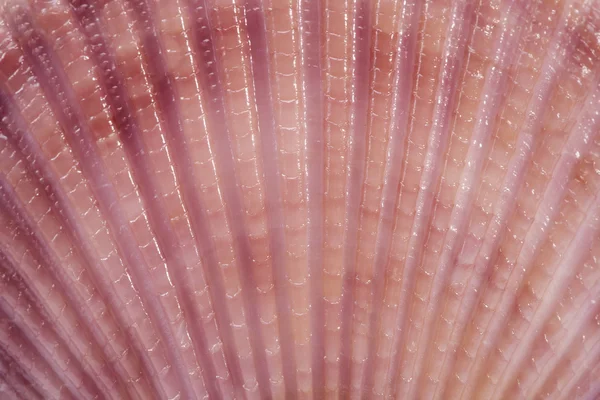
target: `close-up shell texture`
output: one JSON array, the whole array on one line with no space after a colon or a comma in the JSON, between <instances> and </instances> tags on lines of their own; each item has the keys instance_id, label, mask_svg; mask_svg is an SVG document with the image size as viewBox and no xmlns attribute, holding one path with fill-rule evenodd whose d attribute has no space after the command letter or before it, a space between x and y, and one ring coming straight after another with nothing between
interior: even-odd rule
<instances>
[{"instance_id":1,"label":"close-up shell texture","mask_svg":"<svg viewBox=\"0 0 600 400\"><path fill-rule=\"evenodd\" d=\"M596 0L1 0L0 10L0 399L585 399L600 400L600 2Z\"/></svg>"}]
</instances>

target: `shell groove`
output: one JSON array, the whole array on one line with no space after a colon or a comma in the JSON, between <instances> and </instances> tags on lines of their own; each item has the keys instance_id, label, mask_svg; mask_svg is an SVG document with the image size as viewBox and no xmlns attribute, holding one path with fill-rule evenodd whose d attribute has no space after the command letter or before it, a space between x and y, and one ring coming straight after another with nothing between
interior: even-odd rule
<instances>
[{"instance_id":1,"label":"shell groove","mask_svg":"<svg viewBox=\"0 0 600 400\"><path fill-rule=\"evenodd\" d=\"M591 0L5 0L0 15L0 266L0 393L2 398L111 399L297 399L407 399L600 398L600 4Z\"/></svg>"}]
</instances>

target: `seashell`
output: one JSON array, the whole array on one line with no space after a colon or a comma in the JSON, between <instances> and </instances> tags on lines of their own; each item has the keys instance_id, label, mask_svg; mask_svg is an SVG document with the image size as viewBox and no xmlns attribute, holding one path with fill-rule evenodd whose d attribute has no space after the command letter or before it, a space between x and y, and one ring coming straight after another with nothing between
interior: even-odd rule
<instances>
[{"instance_id":1,"label":"seashell","mask_svg":"<svg viewBox=\"0 0 600 400\"><path fill-rule=\"evenodd\" d=\"M600 398L600 3L590 0L6 0L0 22L0 332L0 397L8 399L390 399Z\"/></svg>"}]
</instances>

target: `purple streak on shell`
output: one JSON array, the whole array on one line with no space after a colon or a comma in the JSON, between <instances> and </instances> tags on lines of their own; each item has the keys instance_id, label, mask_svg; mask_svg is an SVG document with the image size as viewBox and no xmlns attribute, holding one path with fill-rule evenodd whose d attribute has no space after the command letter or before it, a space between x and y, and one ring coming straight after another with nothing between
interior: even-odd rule
<instances>
[{"instance_id":1,"label":"purple streak on shell","mask_svg":"<svg viewBox=\"0 0 600 400\"><path fill-rule=\"evenodd\" d=\"M455 237L466 227L462 218L466 218L466 214L473 201L473 194L474 184L480 175L478 171L482 166L483 159L479 158L488 152L490 130L494 127L493 120L499 109L498 97L505 91L508 71L514 58L521 33L522 19L527 13L527 7L518 0L509 3L506 11L507 19L503 26L503 31L499 34L495 46L494 56L495 62L486 81L482 101L479 107L477 124L474 131L480 138L472 143L469 149L468 159L475 157L476 168L470 168L470 174L463 173L460 189L462 199L459 203L463 205L457 210L453 210L453 218L459 218L456 231L451 235ZM459 317L453 331L449 353L444 362L440 378L440 386L436 389L436 394L443 394L451 373L457 348L459 344L458 338L463 336L466 324ZM448 254L445 262L455 262L456 250L452 245L452 253ZM479 295L477 291L467 293L466 297ZM474 305L476 301L472 300L467 302ZM450 250L444 246L445 252ZM466 205L461 203L466 200ZM478 153L478 147L482 149Z\"/></svg>"},{"instance_id":2,"label":"purple streak on shell","mask_svg":"<svg viewBox=\"0 0 600 400\"><path fill-rule=\"evenodd\" d=\"M545 295L523 337L519 342L515 351L509 362L493 395L492 399L504 399L508 389L507 385L512 382L520 366L529 355L535 340L544 325L553 314L556 306L564 294L569 282L573 279L577 271L576 267L582 264L592 248L597 236L600 232L600 190L596 192L594 203L589 208L587 214L563 257L556 261L559 266L544 294Z\"/></svg>"},{"instance_id":3,"label":"purple streak on shell","mask_svg":"<svg viewBox=\"0 0 600 400\"><path fill-rule=\"evenodd\" d=\"M107 398L164 396L168 388L201 397L214 398L276 397L285 384L286 396L325 398L325 384L337 398L431 397L510 397L515 390L522 397L594 398L600 386L592 381L600 371L600 333L595 325L600 308L596 245L600 236L599 130L598 5L592 0L552 0L566 7L563 15L545 0L520 0L423 2L408 0L289 1L297 8L282 10L275 1L234 0L224 9L215 0L72 2L30 0L33 15L20 15L21 7L5 7L18 13L12 34L0 23L0 43L8 55L0 54L0 117L0 218L10 227L0 235L0 289L9 288L0 297L0 396L90 398L101 391ZM183 308L183 324L165 320L173 316L160 299L133 222L125 218L129 199L122 198L109 159L115 154L132 174L132 200L143 203L143 231L166 262L176 293L172 300ZM136 109L137 89L150 101L170 164L178 205L161 198L161 172L149 168L157 160L147 152L142 108ZM141 312L148 312L159 333L158 352L167 351L168 383L157 369L120 295L141 288ZM176 236L183 225L199 253L214 316L193 302L189 272ZM143 362L122 361L93 308L97 304L82 294L88 289L108 305L111 329L123 328L126 348ZM307 256L309 275L300 298L291 290L286 245ZM298 214L279 197L287 192L279 176L292 158L306 186L292 188L302 205ZM244 177L236 151L241 143L260 171L257 194L237 187ZM37 274L76 298L62 318L40 286ZM214 202L203 204L206 186L194 150L208 151L211 177L217 172ZM239 104L258 119L258 130L244 143L235 135ZM94 129L105 123L119 135L117 152L109 154L96 142ZM286 94L285 121L295 123L278 149L277 92ZM101 252L121 262L134 278L110 282ZM71 251L86 283L82 287L61 263L63 245ZM255 262L254 226L264 230L266 262ZM259 293L261 272L272 273L275 282L266 302ZM261 226L249 222L247 196L259 202ZM242 76L229 72L231 40L236 43L234 58L243 60ZM49 208L52 226L33 220L38 204ZM331 145L347 138L342 150L324 148L324 127L331 127ZM147 81L130 84L124 73L140 66ZM296 327L313 340L304 353L294 337ZM90 186L93 218L77 202ZM132 36L131 41L114 40L123 47L111 49L110 31ZM68 158L53 157L65 132ZM272 37L293 37L293 53ZM86 230L90 223L102 225L101 240ZM324 285L323 271L331 261L331 288ZM265 304L278 318L261 323ZM294 318L295 300L311 306ZM7 259L24 249L23 266ZM46 119L63 127L63 133L46 129ZM63 231L56 242L47 235L54 226ZM228 270L219 263L233 255L235 267ZM191 346L178 341L179 333L190 333ZM112 14L124 4L128 14L121 19ZM96 118L89 104L97 101L102 118ZM325 323L324 292L332 307ZM54 361L47 349L60 341ZM179 70L177 57L192 61ZM332 192L324 194L325 181L330 178ZM196 120L209 127L193 132ZM287 229L288 213L298 230ZM225 219L225 230L210 226ZM69 192L78 182L86 190ZM295 231L308 235L295 242ZM142 368L141 382L131 382ZM325 166L324 154L335 154ZM169 217L171 208L184 215ZM61 374L65 359L73 360ZM93 380L79 387L80 378Z\"/></svg>"},{"instance_id":4,"label":"purple streak on shell","mask_svg":"<svg viewBox=\"0 0 600 400\"><path fill-rule=\"evenodd\" d=\"M556 368L569 357L573 348L581 339L585 333L583 330L586 324L594 320L600 311L600 302L596 299L600 298L600 282L598 282L590 289L590 293L585 303L589 306L580 308L573 320L569 323L570 327L567 335L559 344L558 348L554 350L556 356L543 366L539 376L527 394L528 398L536 398L541 395L540 391L542 390L543 386L551 377ZM565 196L558 193L556 197L561 197ZM599 130L597 126L594 132ZM596 357L600 357L600 351ZM560 168L560 163L556 168ZM562 184L566 186L563 180ZM545 192L550 194L550 191ZM598 343L600 343L599 337ZM564 393L568 394L568 391Z\"/></svg>"},{"instance_id":5,"label":"purple streak on shell","mask_svg":"<svg viewBox=\"0 0 600 400\"><path fill-rule=\"evenodd\" d=\"M159 191L143 141L136 118L129 103L124 84L107 44L95 8L95 4L76 0L71 0L70 4L90 47L90 53L96 64L101 67L99 80L105 92L108 104L113 114L115 123L129 160L145 205L149 211L149 219L160 249L169 267L169 273L172 279L190 334L194 348L199 360L204 382L209 398L218 398L220 394L214 378L216 373L206 342L206 337L199 308L194 305L193 290L190 286L185 264L182 259L176 235L171 224L161 197L157 195ZM166 113L168 119L178 118L173 94L166 94L173 89L165 89L165 96L161 105L172 110ZM178 123L170 121L171 142L184 143L183 133ZM167 82L166 72L159 70L155 72L153 83L158 90L159 82ZM159 59L160 55L149 52L146 55L161 66L164 62ZM147 49L155 49L156 45L150 45Z\"/></svg>"},{"instance_id":6,"label":"purple streak on shell","mask_svg":"<svg viewBox=\"0 0 600 400\"><path fill-rule=\"evenodd\" d=\"M20 398L31 399L43 399L47 398L44 389L31 377L29 372L25 370L22 360L16 360L13 358L0 345L0 376L4 381L8 383Z\"/></svg>"},{"instance_id":7,"label":"purple streak on shell","mask_svg":"<svg viewBox=\"0 0 600 400\"><path fill-rule=\"evenodd\" d=\"M131 273L134 282L153 322L159 331L170 361L180 380L180 387L186 397L191 398L195 396L191 383L163 306L160 302L152 281L149 276L149 269L139 249L128 222L120 209L118 197L107 173L78 104L64 72L43 35L33 26L31 18L25 10L19 7L14 8L11 22L23 49L47 97L63 128L96 197L119 247L119 252Z\"/></svg>"},{"instance_id":8,"label":"purple streak on shell","mask_svg":"<svg viewBox=\"0 0 600 400\"><path fill-rule=\"evenodd\" d=\"M202 261L204 275L210 295L229 373L237 396L245 398L242 374L235 347L229 312L227 306L225 284L219 271L220 267L215 254L205 208L199 193L198 181L193 172L193 163L189 153L180 123L174 90L164 64L159 43L150 21L145 19L148 15L146 3L137 3L137 14L145 26L143 40L144 57L152 71L152 82L159 99L159 106L164 113L168 143L176 161L174 167L180 181L184 206L188 213L195 242ZM192 25L191 30L198 44L205 39L206 31L200 24L203 18L206 19L206 12L203 6L190 5L190 10L196 22ZM202 362L203 376L210 397L219 398L218 390L208 376L213 361ZM198 343L198 348L203 352L207 351L206 347ZM205 353L206 360L211 360Z\"/></svg>"},{"instance_id":9,"label":"purple streak on shell","mask_svg":"<svg viewBox=\"0 0 600 400\"><path fill-rule=\"evenodd\" d=\"M41 266L50 272L56 281L56 285L73 307L75 313L82 322L81 329L93 339L93 344L103 350L108 365L107 380L118 382L120 392L124 393L124 383L121 378L125 375L121 367L105 345L106 340L101 329L86 306L85 301L71 284L72 280L64 269L44 238L39 228L31 218L11 186L7 183L5 175L0 174L0 208L14 225L18 233L30 243L32 255Z\"/></svg>"},{"instance_id":10,"label":"purple streak on shell","mask_svg":"<svg viewBox=\"0 0 600 400\"><path fill-rule=\"evenodd\" d=\"M555 223L560 211L560 206L568 192L568 184L580 159L588 154L590 145L596 138L600 130L600 116L597 111L600 106L600 86L598 82L600 72L596 70L596 89L592 94L580 116L579 121L569 137L557 162L532 224L526 235L516 266L510 276L505 294L502 298L499 309L502 316L502 310L508 310L514 307L516 300L514 296L508 294L516 292L522 284L534 264L536 257L539 253L543 243L548 238L549 232L548 227ZM513 368L505 382L517 372ZM525 341L533 341L534 336L521 339ZM518 366L523 361L512 359ZM503 393L502 389L497 389L499 393ZM570 267L575 270L575 264ZM540 313L539 306L536 315Z\"/></svg>"},{"instance_id":11,"label":"purple streak on shell","mask_svg":"<svg viewBox=\"0 0 600 400\"><path fill-rule=\"evenodd\" d=\"M0 130L21 154L30 172L41 182L47 197L52 200L50 203L57 216L64 222L68 233L74 241L78 252L85 262L86 271L91 275L101 297L106 303L121 326L132 326L133 322L125 310L111 283L103 272L103 267L99 264L99 259L83 229L68 198L50 164L44 155L39 145L28 130L26 125L11 98L4 90L0 88ZM125 328L125 335L131 348L141 361L144 374L150 378L157 393L162 392L160 382L145 351L140 345L134 331Z\"/></svg>"},{"instance_id":12,"label":"purple streak on shell","mask_svg":"<svg viewBox=\"0 0 600 400\"><path fill-rule=\"evenodd\" d=\"M583 307L578 310L577 314L569 324L569 330L566 336L560 342L558 346L555 350L555 357L545 364L539 376L536 380L532 387L526 394L527 398L537 398L548 395L540 392L560 364L567 361L574 348L585 335L584 327L593 322L600 311L600 302L596 299L600 298L600 281L590 289L590 294L584 303L588 307ZM593 350L588 356L594 359ZM600 351L595 357L597 360L600 356ZM600 343L600 335L595 342Z\"/></svg>"},{"instance_id":13,"label":"purple streak on shell","mask_svg":"<svg viewBox=\"0 0 600 400\"><path fill-rule=\"evenodd\" d=\"M221 82L218 62L205 0L189 0L194 19L195 53L196 63L200 72L199 77L206 96L203 100L208 118L208 125L215 132L210 139L214 147L217 170L225 179L220 180L221 188L229 221L235 221L231 226L235 254L239 262L244 309L250 334L250 340L261 398L267 399L272 397L264 342L260 330L260 319L257 308L256 283L252 269L252 260L249 241L244 221L243 212L239 191L238 180L236 174L230 134L225 113L223 86Z\"/></svg>"},{"instance_id":14,"label":"purple streak on shell","mask_svg":"<svg viewBox=\"0 0 600 400\"><path fill-rule=\"evenodd\" d=\"M83 356L78 350L76 355L68 345L64 332L58 333L60 326L49 317L48 313L44 308L42 298L31 293L25 279L20 275L16 261L0 245L0 274L4 288L2 294L6 297L0 298L0 320L6 320L14 324L24 337L29 341L51 369L60 377L61 373L65 373L65 383L72 395L76 397L79 392L87 398L93 398L104 399L109 390L104 384L101 390L92 376L89 365L84 366L82 362ZM65 348L68 358L68 364L64 370L57 363L53 362L54 353L58 347ZM81 381L81 387L75 387L74 380ZM43 330L46 331L43 335L39 332ZM25 303L21 308L17 305ZM17 291L11 296L11 291ZM48 351L53 348L52 352Z\"/></svg>"},{"instance_id":15,"label":"purple streak on shell","mask_svg":"<svg viewBox=\"0 0 600 400\"><path fill-rule=\"evenodd\" d=\"M483 243L475 260L474 275L469 284L466 297L463 301L461 313L464 317L459 326L466 324L477 301L479 289L491 272L492 262L496 256L509 219L513 212L519 190L522 185L525 173L534 150L539 142L539 134L541 127L541 119L559 76L564 70L564 64L575 45L576 35L574 28L569 26L567 19L568 5L566 5L561 25L557 29L548 55L544 61L541 72L541 77L536 84L526 115L526 119L519 133L514 154L510 161L502 187L499 199L495 207L493 216L488 226ZM477 352L482 356L475 361L470 373L478 377L482 372L483 365L498 338L501 331L505 324L501 314L494 314L498 317L492 319L481 349ZM476 385L469 385L462 396L470 397ZM508 297L516 294L507 292ZM591 5L587 3L588 12Z\"/></svg>"},{"instance_id":16,"label":"purple streak on shell","mask_svg":"<svg viewBox=\"0 0 600 400\"><path fill-rule=\"evenodd\" d=\"M286 398L296 399L298 390L296 380L296 365L292 326L290 316L290 304L286 289L288 282L285 264L285 238L283 209L281 199L280 173L277 161L277 143L275 135L275 118L273 114L273 105L270 67L269 58L269 52L263 2L259 0L247 0L245 5L246 9L246 21L249 40L254 93L256 101L265 187L265 205L268 221L268 231L275 290L284 381L286 388Z\"/></svg>"},{"instance_id":17,"label":"purple streak on shell","mask_svg":"<svg viewBox=\"0 0 600 400\"><path fill-rule=\"evenodd\" d=\"M410 100L413 88L413 76L415 65L415 54L419 23L422 5L420 0L405 0L403 5L405 9L400 22L402 29L398 42L394 67L395 72L391 110L390 135L385 170L385 178L381 202L381 209L378 224L374 265L373 284L371 290L373 301L369 319L369 344L365 370L365 376L361 395L363 399L367 399L371 396L374 376L374 365L378 343L377 339L379 335L380 311L384 301L385 273L388 263L392 239L394 222L398 199L398 194L402 173L402 160L404 156L410 109Z\"/></svg>"},{"instance_id":18,"label":"purple streak on shell","mask_svg":"<svg viewBox=\"0 0 600 400\"><path fill-rule=\"evenodd\" d=\"M438 88L435 98L435 104L423 170L420 183L411 235L409 241L403 275L403 280L398 309L398 330L394 347L395 349L390 372L396 376L392 381L391 388L395 397L398 384L400 360L403 352L400 345L408 327L409 308L413 295L413 290L415 275L420 264L428 227L433 210L434 196L438 187L447 141L450 131L451 117L455 106L456 94L456 88L462 68L467 43L470 36L471 22L474 15L474 5L472 0L458 0L453 3L448 30L443 53Z\"/></svg>"},{"instance_id":19,"label":"purple streak on shell","mask_svg":"<svg viewBox=\"0 0 600 400\"><path fill-rule=\"evenodd\" d=\"M356 256L358 237L358 223L360 210L362 186L364 180L366 149L368 100L369 96L371 46L371 3L365 0L356 0L353 6L352 17L352 33L353 37L352 58L351 104L349 135L347 175L345 208L342 269L341 328L339 366L340 364L339 383L339 395L341 399L347 397L350 388L352 356L351 352L352 326L354 303L353 295L356 277Z\"/></svg>"},{"instance_id":20,"label":"purple streak on shell","mask_svg":"<svg viewBox=\"0 0 600 400\"><path fill-rule=\"evenodd\" d=\"M44 399L42 392L29 380L26 372L22 368L19 362L9 358L0 348L0 378L10 386L13 390L17 399Z\"/></svg>"},{"instance_id":21,"label":"purple streak on shell","mask_svg":"<svg viewBox=\"0 0 600 400\"><path fill-rule=\"evenodd\" d=\"M473 129L473 134L466 157L465 167L462 172L459 186L456 193L448 230L444 239L444 243L433 282L423 328L420 338L415 369L416 384L423 380L422 371L428 352L432 345L432 337L442 304L442 297L448 285L448 281L456 262L456 258L464 241L470 214L483 167L488 155L490 143L496 126L495 122L504 102L504 94L507 89L509 72L514 62L522 31L523 21L528 15L528 4L523 4L522 0L510 0L506 6L505 19L496 41L493 53L494 61L487 76L477 114L477 121ZM449 353L453 355L459 342L451 342ZM445 378L450 371L447 368L442 374Z\"/></svg>"},{"instance_id":22,"label":"purple streak on shell","mask_svg":"<svg viewBox=\"0 0 600 400\"><path fill-rule=\"evenodd\" d=\"M493 398L498 399L506 398L506 392L510 383L514 381L519 369L529 355L536 339L546 323L554 313L558 303L563 297L568 285L577 273L577 266L581 265L594 245L597 236L600 231L600 189L595 193L595 200L589 207L587 214L563 257L556 261L558 267L548 286L532 320L523 336L520 340L505 369L500 381L496 387ZM505 294L512 293L512 296L508 296L511 306L513 306L515 296L524 277L522 272L529 269L530 265L521 267L518 263L513 272L517 272L516 280L512 275ZM506 309L503 301L501 306L498 310L500 316L507 315L501 312ZM593 127L597 132L599 117Z\"/></svg>"},{"instance_id":23,"label":"purple streak on shell","mask_svg":"<svg viewBox=\"0 0 600 400\"><path fill-rule=\"evenodd\" d=\"M17 372L19 368L19 364L0 355L0 381L4 383L4 392L1 392L0 394L10 396L7 398L13 400L30 399L34 400L43 398L41 394L26 378L26 377Z\"/></svg>"},{"instance_id":24,"label":"purple streak on shell","mask_svg":"<svg viewBox=\"0 0 600 400\"><path fill-rule=\"evenodd\" d=\"M0 378L8 384L13 390L17 399L44 399L43 395L39 389L28 378L26 372L22 370L20 363L7 357L5 353L0 349Z\"/></svg>"},{"instance_id":25,"label":"purple streak on shell","mask_svg":"<svg viewBox=\"0 0 600 400\"><path fill-rule=\"evenodd\" d=\"M86 399L94 398L83 389L76 387L64 371L60 370L55 362L52 362L52 358L48 351L33 335L33 331L25 329L14 320L14 314L7 314L4 309L0 306L0 337L2 339L4 350L18 360L30 360L34 365L30 373L34 376L36 376L35 372L41 368L45 370L39 379L41 382L51 379L55 381L55 390L63 397L74 399L80 396ZM51 388L48 395L53 397L57 394L50 394L52 390Z\"/></svg>"}]
</instances>

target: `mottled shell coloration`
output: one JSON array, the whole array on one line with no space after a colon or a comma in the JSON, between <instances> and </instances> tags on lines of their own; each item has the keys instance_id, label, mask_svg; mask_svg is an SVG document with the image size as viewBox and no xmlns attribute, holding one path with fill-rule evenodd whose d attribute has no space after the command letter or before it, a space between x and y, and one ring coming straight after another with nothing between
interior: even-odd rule
<instances>
[{"instance_id":1,"label":"mottled shell coloration","mask_svg":"<svg viewBox=\"0 0 600 400\"><path fill-rule=\"evenodd\" d=\"M566 399L600 399L600 1L587 0L2 0L0 19L0 398L5 399Z\"/></svg>"}]
</instances>

